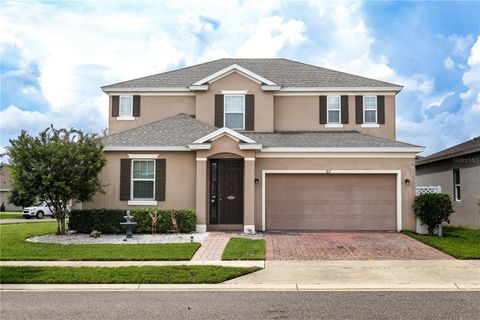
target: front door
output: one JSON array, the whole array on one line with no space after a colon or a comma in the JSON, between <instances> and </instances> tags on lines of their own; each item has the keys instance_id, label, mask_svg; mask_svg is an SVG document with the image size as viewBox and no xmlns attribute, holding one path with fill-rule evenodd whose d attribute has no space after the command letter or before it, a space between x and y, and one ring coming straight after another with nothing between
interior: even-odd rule
<instances>
[{"instance_id":1,"label":"front door","mask_svg":"<svg viewBox=\"0 0 480 320\"><path fill-rule=\"evenodd\" d=\"M210 171L210 224L243 224L243 160L239 159L215 159L211 160Z\"/></svg>"}]
</instances>

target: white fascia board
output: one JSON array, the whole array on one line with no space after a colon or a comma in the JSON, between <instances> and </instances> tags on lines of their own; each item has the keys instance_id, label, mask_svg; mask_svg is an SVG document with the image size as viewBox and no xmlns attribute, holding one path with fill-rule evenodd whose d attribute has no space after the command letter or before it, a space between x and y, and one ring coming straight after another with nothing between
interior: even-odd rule
<instances>
[{"instance_id":1,"label":"white fascia board","mask_svg":"<svg viewBox=\"0 0 480 320\"><path fill-rule=\"evenodd\" d=\"M262 148L262 144L239 144L239 148L242 150L261 150Z\"/></svg>"},{"instance_id":2,"label":"white fascia board","mask_svg":"<svg viewBox=\"0 0 480 320\"><path fill-rule=\"evenodd\" d=\"M246 136L245 136L238 132L226 127L221 128L208 134L203 137L200 138L193 142L193 144L201 144L222 135L227 134L237 139L246 143L257 144L257 142L253 140Z\"/></svg>"},{"instance_id":3,"label":"white fascia board","mask_svg":"<svg viewBox=\"0 0 480 320\"><path fill-rule=\"evenodd\" d=\"M207 91L209 86L207 85L190 85L189 88L190 90L195 91Z\"/></svg>"},{"instance_id":4,"label":"white fascia board","mask_svg":"<svg viewBox=\"0 0 480 320\"><path fill-rule=\"evenodd\" d=\"M274 147L268 147L266 148L262 148L261 152L303 152L307 153L311 152L322 153L333 153L337 152L341 153L345 152L352 153L360 153L367 152L371 153L384 152L389 152L412 153L418 153L423 152L424 148L422 147L400 147L366 148L305 148L296 148Z\"/></svg>"},{"instance_id":5,"label":"white fascia board","mask_svg":"<svg viewBox=\"0 0 480 320\"><path fill-rule=\"evenodd\" d=\"M233 70L236 70L249 76L259 81L268 85L275 85L277 84L255 73L236 64L233 64L212 74L194 83L193 85L202 85L222 76L223 75Z\"/></svg>"},{"instance_id":6,"label":"white fascia board","mask_svg":"<svg viewBox=\"0 0 480 320\"><path fill-rule=\"evenodd\" d=\"M262 90L265 91L279 91L281 88L281 86L277 85L262 85Z\"/></svg>"},{"instance_id":7,"label":"white fascia board","mask_svg":"<svg viewBox=\"0 0 480 320\"><path fill-rule=\"evenodd\" d=\"M211 144L191 144L187 146L192 150L209 150L211 148Z\"/></svg>"},{"instance_id":8,"label":"white fascia board","mask_svg":"<svg viewBox=\"0 0 480 320\"><path fill-rule=\"evenodd\" d=\"M182 146L105 146L103 150L106 151L190 151L190 149L186 147Z\"/></svg>"},{"instance_id":9,"label":"white fascia board","mask_svg":"<svg viewBox=\"0 0 480 320\"><path fill-rule=\"evenodd\" d=\"M392 91L399 92L404 88L401 86L392 86L388 87L283 87L278 91L285 92L347 92L351 91L358 92L387 91Z\"/></svg>"},{"instance_id":10,"label":"white fascia board","mask_svg":"<svg viewBox=\"0 0 480 320\"><path fill-rule=\"evenodd\" d=\"M105 93L116 92L187 92L191 90L187 87L126 87L122 88L102 88L102 89Z\"/></svg>"}]
</instances>

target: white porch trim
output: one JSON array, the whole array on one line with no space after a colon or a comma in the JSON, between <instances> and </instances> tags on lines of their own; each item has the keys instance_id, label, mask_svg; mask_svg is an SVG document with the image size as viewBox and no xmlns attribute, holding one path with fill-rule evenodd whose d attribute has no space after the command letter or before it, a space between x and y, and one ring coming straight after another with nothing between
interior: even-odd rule
<instances>
[{"instance_id":1,"label":"white porch trim","mask_svg":"<svg viewBox=\"0 0 480 320\"><path fill-rule=\"evenodd\" d=\"M277 84L251 71L236 64L233 64L212 74L198 81L193 84L195 86L203 85L206 83L212 82L226 74L234 70L238 71L245 74L261 83L263 83L269 85L277 85Z\"/></svg>"},{"instance_id":2,"label":"white porch trim","mask_svg":"<svg viewBox=\"0 0 480 320\"><path fill-rule=\"evenodd\" d=\"M402 231L402 193L401 174L401 170L393 169L394 170L356 169L329 169L313 170L307 169L303 170L275 169L264 169L262 172L262 217L262 231L266 230L266 177L269 174L396 174L396 208L397 230L398 232Z\"/></svg>"},{"instance_id":3,"label":"white porch trim","mask_svg":"<svg viewBox=\"0 0 480 320\"><path fill-rule=\"evenodd\" d=\"M257 142L246 136L236 131L226 127L222 127L222 128L216 130L200 138L193 142L193 144L201 144L211 140L222 135L228 134L229 135L237 139L246 143L257 144Z\"/></svg>"}]
</instances>

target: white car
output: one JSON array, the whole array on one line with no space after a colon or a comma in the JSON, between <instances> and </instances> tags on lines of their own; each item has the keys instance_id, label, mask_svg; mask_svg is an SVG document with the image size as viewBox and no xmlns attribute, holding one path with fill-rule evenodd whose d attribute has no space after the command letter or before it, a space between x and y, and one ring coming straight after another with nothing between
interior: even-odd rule
<instances>
[{"instance_id":1,"label":"white car","mask_svg":"<svg viewBox=\"0 0 480 320\"><path fill-rule=\"evenodd\" d=\"M46 202L41 202L43 203L39 203L32 205L34 206L24 208L23 213L23 217L27 219L31 218L32 217L36 217L37 219L41 219L45 216L49 216L53 218L54 218L54 216L52 212L49 208Z\"/></svg>"}]
</instances>

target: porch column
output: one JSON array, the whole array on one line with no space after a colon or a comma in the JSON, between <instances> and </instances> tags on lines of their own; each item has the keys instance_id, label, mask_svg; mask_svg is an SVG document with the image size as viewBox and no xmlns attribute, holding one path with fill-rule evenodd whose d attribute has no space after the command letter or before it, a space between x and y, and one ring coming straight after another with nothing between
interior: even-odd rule
<instances>
[{"instance_id":1,"label":"porch column","mask_svg":"<svg viewBox=\"0 0 480 320\"><path fill-rule=\"evenodd\" d=\"M254 201L255 193L254 195L255 187L255 158L244 158L244 233L255 233L254 208Z\"/></svg>"},{"instance_id":2,"label":"porch column","mask_svg":"<svg viewBox=\"0 0 480 320\"><path fill-rule=\"evenodd\" d=\"M198 158L197 156L196 161L196 221L197 225L196 230L198 232L206 232L207 226L207 214L206 210L207 190L207 158Z\"/></svg>"}]
</instances>

